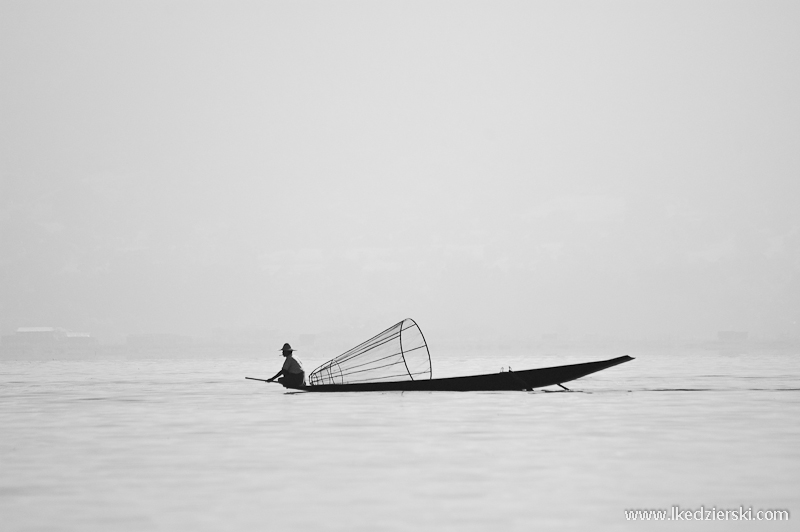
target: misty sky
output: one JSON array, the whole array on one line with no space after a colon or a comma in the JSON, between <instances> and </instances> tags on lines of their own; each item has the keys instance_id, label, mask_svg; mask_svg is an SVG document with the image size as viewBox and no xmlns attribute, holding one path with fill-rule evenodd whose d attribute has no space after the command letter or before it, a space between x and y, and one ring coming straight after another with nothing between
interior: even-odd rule
<instances>
[{"instance_id":1,"label":"misty sky","mask_svg":"<svg viewBox=\"0 0 800 532\"><path fill-rule=\"evenodd\" d=\"M428 335L483 337L597 333L622 336L713 335L724 328L771 336L800 333L800 2L781 2L11 2L0 2L0 333L22 326L60 326L109 338L150 331L202 335L214 328L262 328L313 333L343 327L368 326L374 331L413 316Z\"/></svg>"}]
</instances>

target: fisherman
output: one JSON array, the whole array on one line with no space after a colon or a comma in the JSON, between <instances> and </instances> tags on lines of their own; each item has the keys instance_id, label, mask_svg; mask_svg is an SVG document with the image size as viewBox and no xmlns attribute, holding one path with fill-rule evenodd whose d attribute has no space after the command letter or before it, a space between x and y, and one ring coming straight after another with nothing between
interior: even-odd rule
<instances>
[{"instance_id":1,"label":"fisherman","mask_svg":"<svg viewBox=\"0 0 800 532\"><path fill-rule=\"evenodd\" d=\"M293 350L289 343L285 343L282 348L282 356L286 357L281 370L266 382L272 382L276 379L283 385L288 388L299 388L305 384L305 373L299 361L293 357L294 348ZM282 374L283 378L278 379Z\"/></svg>"}]
</instances>

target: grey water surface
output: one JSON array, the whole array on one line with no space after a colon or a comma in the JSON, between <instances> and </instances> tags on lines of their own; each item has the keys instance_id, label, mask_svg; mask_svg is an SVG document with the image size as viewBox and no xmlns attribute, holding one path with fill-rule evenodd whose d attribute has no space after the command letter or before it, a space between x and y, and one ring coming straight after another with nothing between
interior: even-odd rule
<instances>
[{"instance_id":1,"label":"grey water surface","mask_svg":"<svg viewBox=\"0 0 800 532\"><path fill-rule=\"evenodd\" d=\"M244 376L269 377L279 368L279 358L224 354L196 357L167 353L145 357L88 355L52 360L0 359L0 512L3 530L147 531L306 530L790 530L794 522L627 522L624 509L719 508L788 509L794 521L800 506L800 355L796 352L725 353L705 350L669 349L643 352L586 350L561 353L448 353L434 359L434 377L499 371L501 365L522 369L632 355L636 360L571 383L572 392L547 391L482 393L415 392L328 394L288 392L277 385L244 380Z\"/></svg>"}]
</instances>

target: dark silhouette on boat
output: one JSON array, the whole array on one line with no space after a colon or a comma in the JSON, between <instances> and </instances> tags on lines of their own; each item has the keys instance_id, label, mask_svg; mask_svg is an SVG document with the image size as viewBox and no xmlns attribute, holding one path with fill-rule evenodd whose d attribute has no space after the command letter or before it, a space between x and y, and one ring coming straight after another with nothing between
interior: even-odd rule
<instances>
[{"instance_id":1,"label":"dark silhouette on boat","mask_svg":"<svg viewBox=\"0 0 800 532\"><path fill-rule=\"evenodd\" d=\"M607 360L545 368L461 377L432 379L432 367L430 354L423 334L414 320L405 319L355 347L321 365L310 374L307 384L283 382L284 387L312 392L403 391L482 391L527 390L556 385L566 389L563 384L610 367L632 360L628 355Z\"/></svg>"}]
</instances>

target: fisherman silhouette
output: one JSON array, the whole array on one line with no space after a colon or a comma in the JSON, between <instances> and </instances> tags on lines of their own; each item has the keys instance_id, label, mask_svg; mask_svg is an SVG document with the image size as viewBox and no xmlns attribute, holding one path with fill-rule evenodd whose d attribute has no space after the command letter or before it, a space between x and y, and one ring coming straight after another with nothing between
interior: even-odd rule
<instances>
[{"instance_id":1,"label":"fisherman silhouette","mask_svg":"<svg viewBox=\"0 0 800 532\"><path fill-rule=\"evenodd\" d=\"M276 380L286 388L298 388L303 386L305 382L305 373L299 361L293 357L294 348L293 350L289 343L285 343L282 348L282 356L286 357L281 370L266 382L272 382ZM278 379L282 375L283 377Z\"/></svg>"}]
</instances>

